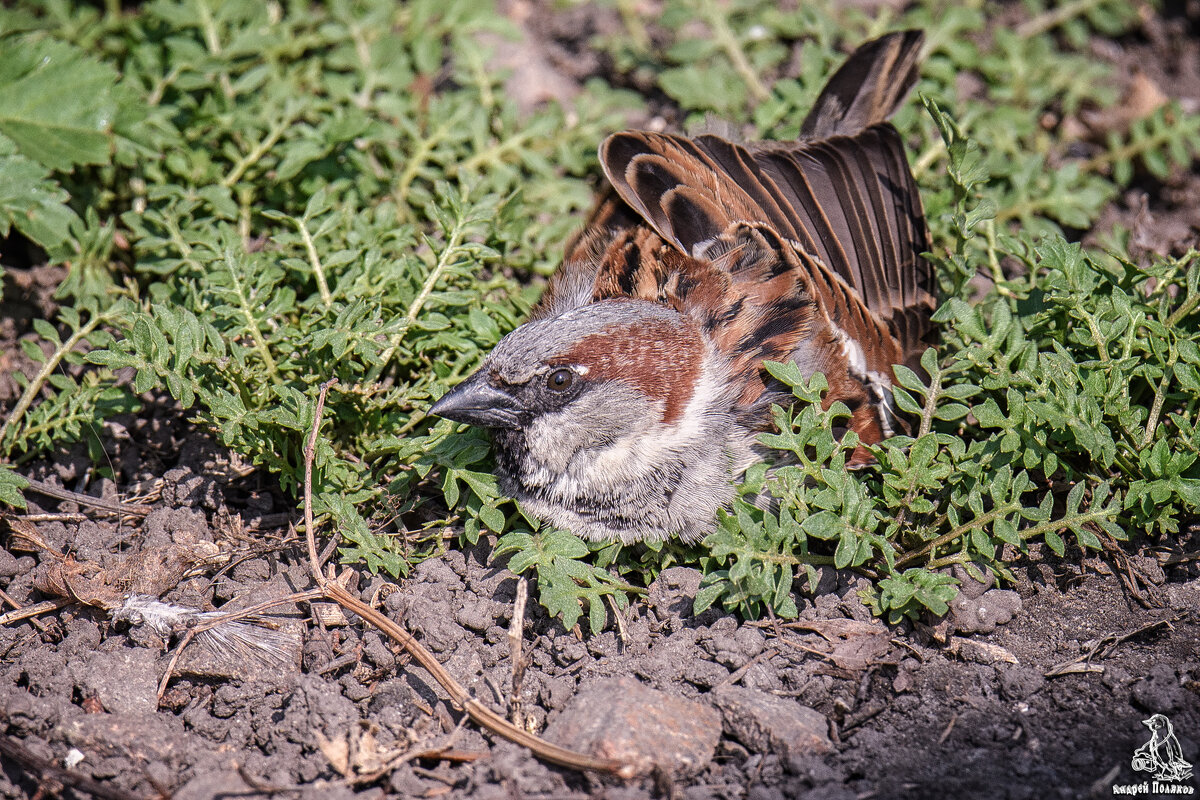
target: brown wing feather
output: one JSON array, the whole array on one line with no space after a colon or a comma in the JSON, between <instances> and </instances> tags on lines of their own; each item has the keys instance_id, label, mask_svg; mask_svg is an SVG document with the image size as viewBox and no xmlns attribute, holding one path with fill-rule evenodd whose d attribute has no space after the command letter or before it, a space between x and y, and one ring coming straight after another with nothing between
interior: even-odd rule
<instances>
[{"instance_id":1,"label":"brown wing feather","mask_svg":"<svg viewBox=\"0 0 1200 800\"><path fill-rule=\"evenodd\" d=\"M623 160L625 171L609 170L616 191L662 238L686 254L700 256L733 223L767 223L800 250L811 254L860 295L868 308L886 322L909 308L931 309L932 268L918 255L929 247L917 189L905 164L900 138L890 126L879 125L852 137L769 148L753 154L734 144L738 158L757 167L751 173L755 194L734 182L725 171L713 172L714 161L696 157L692 148L674 149L677 137L630 132L611 137L609 142L619 141L624 156L639 142L650 153ZM777 219L778 197L786 204L788 220ZM754 194L771 201L767 209L755 201ZM914 347L924 333L905 337Z\"/></svg>"},{"instance_id":2,"label":"brown wing feather","mask_svg":"<svg viewBox=\"0 0 1200 800\"><path fill-rule=\"evenodd\" d=\"M827 401L842 400L853 410L852 426L867 443L882 439L875 374L889 376L892 363L915 363L929 334L933 278L931 266L920 257L928 240L920 199L898 133L885 121L914 83L922 35L912 31L885 36L860 48L832 78L803 127L810 140L742 146L711 135L694 139L647 132L623 132L603 142L599 158L613 189L601 199L584 233L575 240L533 317L543 317L598 300L626 297L667 304L698 320L719 350L729 353L743 387L741 406L748 409L764 399L762 360L794 360L807 372L824 371L832 386Z\"/></svg>"},{"instance_id":3,"label":"brown wing feather","mask_svg":"<svg viewBox=\"0 0 1200 800\"><path fill-rule=\"evenodd\" d=\"M934 305L932 265L919 255L929 249L927 229L918 191L907 164L899 134L887 123L873 126L855 136L763 148L754 154L787 197L803 226L811 230L817 246L809 251L862 295L867 307L885 321L908 316L911 309L928 317ZM929 328L907 332L903 337L905 350L921 346Z\"/></svg>"},{"instance_id":4,"label":"brown wing feather","mask_svg":"<svg viewBox=\"0 0 1200 800\"><path fill-rule=\"evenodd\" d=\"M912 30L886 36L862 46L833 77L805 125L832 138L784 143L734 144L711 135L694 139L644 132L623 132L610 137L600 148L601 163L618 196L665 240L689 255L699 256L735 222L766 223L800 250L815 257L862 297L868 309L888 324L896 320L892 330L906 354L924 347L930 325L915 324L934 307L932 267L919 256L928 246L923 211L898 132L884 121L916 80L916 66L923 35ZM865 122L868 127L847 132Z\"/></svg>"},{"instance_id":5,"label":"brown wing feather","mask_svg":"<svg viewBox=\"0 0 1200 800\"><path fill-rule=\"evenodd\" d=\"M692 254L695 247L713 238L736 220L758 220L793 230L787 211L760 192L750 193L758 187L754 181L737 182L694 141L679 136L631 131L611 135L600 147L600 161L606 175L620 197L665 239L685 253Z\"/></svg>"}]
</instances>

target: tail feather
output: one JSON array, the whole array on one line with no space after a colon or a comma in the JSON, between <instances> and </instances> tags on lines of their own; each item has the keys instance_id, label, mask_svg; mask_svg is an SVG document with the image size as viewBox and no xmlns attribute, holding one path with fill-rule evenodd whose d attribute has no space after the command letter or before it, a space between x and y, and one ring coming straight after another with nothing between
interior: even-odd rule
<instances>
[{"instance_id":1,"label":"tail feather","mask_svg":"<svg viewBox=\"0 0 1200 800\"><path fill-rule=\"evenodd\" d=\"M917 80L924 35L921 30L908 30L882 36L859 47L829 80L802 125L802 138L817 139L841 135L853 135L875 124L886 121L903 101Z\"/></svg>"}]
</instances>

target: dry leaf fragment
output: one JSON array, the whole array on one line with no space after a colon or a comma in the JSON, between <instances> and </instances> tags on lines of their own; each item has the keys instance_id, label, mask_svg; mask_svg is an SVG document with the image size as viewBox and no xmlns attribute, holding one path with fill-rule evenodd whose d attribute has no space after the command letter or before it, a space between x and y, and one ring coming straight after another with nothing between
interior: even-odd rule
<instances>
[{"instance_id":1,"label":"dry leaf fragment","mask_svg":"<svg viewBox=\"0 0 1200 800\"><path fill-rule=\"evenodd\" d=\"M951 638L948 649L952 653L956 654L965 661L987 665L993 665L1002 663L1019 664L1018 659L1008 649L998 645L967 638L955 636Z\"/></svg>"}]
</instances>

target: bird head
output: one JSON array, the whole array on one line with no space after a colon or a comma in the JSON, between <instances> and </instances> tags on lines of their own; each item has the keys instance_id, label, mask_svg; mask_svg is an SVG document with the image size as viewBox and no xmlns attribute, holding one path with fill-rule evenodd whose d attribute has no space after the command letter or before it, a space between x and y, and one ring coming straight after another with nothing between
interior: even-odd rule
<instances>
[{"instance_id":1,"label":"bird head","mask_svg":"<svg viewBox=\"0 0 1200 800\"><path fill-rule=\"evenodd\" d=\"M434 415L491 429L524 430L549 418L558 424L572 420L582 424L581 411L589 415L588 428L607 429L612 426L594 418L596 414L634 422L639 416L669 421L678 415L693 390L692 383L705 351L698 327L671 309L644 301L614 300L576 309L553 318L535 320L517 328L498 344L475 373L441 398L430 410ZM596 404L597 399L611 407L616 394L637 408L613 409L610 415Z\"/></svg>"},{"instance_id":2,"label":"bird head","mask_svg":"<svg viewBox=\"0 0 1200 800\"><path fill-rule=\"evenodd\" d=\"M433 415L492 429L501 488L546 521L591 539L660 539L673 534L695 539L704 532L682 509L689 504L709 527L717 509L730 496L730 459L727 446L733 401L727 366L692 319L670 308L643 300L608 300L526 323L504 338L471 376L441 398L431 409Z\"/></svg>"}]
</instances>

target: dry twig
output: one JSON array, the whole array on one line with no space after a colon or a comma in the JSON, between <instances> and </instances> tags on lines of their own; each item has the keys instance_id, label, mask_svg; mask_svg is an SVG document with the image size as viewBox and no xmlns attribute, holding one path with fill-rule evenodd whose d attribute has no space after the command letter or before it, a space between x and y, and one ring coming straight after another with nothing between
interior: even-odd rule
<instances>
[{"instance_id":1,"label":"dry twig","mask_svg":"<svg viewBox=\"0 0 1200 800\"><path fill-rule=\"evenodd\" d=\"M28 619L40 630L44 630L42 624L35 619L42 614L57 610L72 604L74 601L68 598L57 599L26 606L17 605L13 611L0 615L0 625L6 625Z\"/></svg>"},{"instance_id":2,"label":"dry twig","mask_svg":"<svg viewBox=\"0 0 1200 800\"><path fill-rule=\"evenodd\" d=\"M73 502L79 505L119 515L139 516L144 517L151 511L150 506L145 505L116 502L79 493L57 487L26 477L29 484L27 488L39 494L61 500Z\"/></svg>"},{"instance_id":3,"label":"dry twig","mask_svg":"<svg viewBox=\"0 0 1200 800\"><path fill-rule=\"evenodd\" d=\"M523 638L525 618L525 610L528 598L527 580L518 576L512 618L508 634L512 667L511 690L508 704L509 708L509 719L524 728L521 704L521 692L526 665L523 650Z\"/></svg>"},{"instance_id":4,"label":"dry twig","mask_svg":"<svg viewBox=\"0 0 1200 800\"><path fill-rule=\"evenodd\" d=\"M1170 619L1159 620L1142 626L1132 631L1122 634L1111 634L1100 639L1085 653L1073 659L1063 662L1052 667L1044 673L1045 677L1052 677L1089 672L1103 672L1102 666L1091 663L1094 658L1103 657L1121 643L1155 629L1163 628L1173 630L1172 623L1180 619L1183 615L1178 615Z\"/></svg>"}]
</instances>

